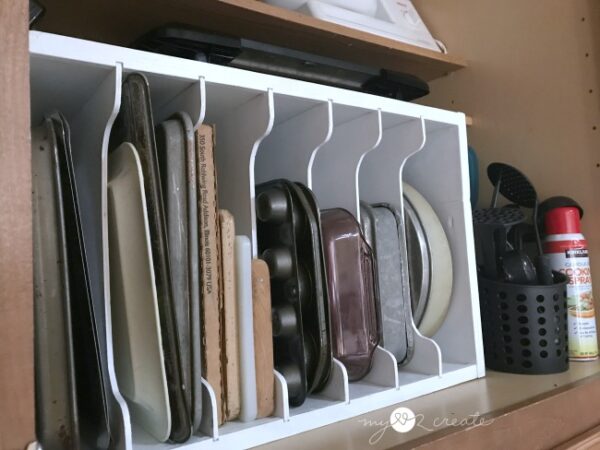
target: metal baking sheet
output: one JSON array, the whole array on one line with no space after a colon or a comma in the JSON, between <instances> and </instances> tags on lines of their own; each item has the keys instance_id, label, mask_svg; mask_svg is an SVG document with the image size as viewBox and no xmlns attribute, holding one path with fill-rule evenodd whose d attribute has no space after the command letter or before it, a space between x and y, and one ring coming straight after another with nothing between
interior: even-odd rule
<instances>
[{"instance_id":1,"label":"metal baking sheet","mask_svg":"<svg viewBox=\"0 0 600 450\"><path fill-rule=\"evenodd\" d=\"M105 384L101 363L98 334L92 301L88 266L80 218L81 214L74 172L70 140L70 130L67 120L57 111L49 116L49 123L53 128L56 138L61 187L63 195L63 206L66 235L66 246L68 258L69 282L71 297L77 300L71 301L71 311L75 369L77 378L77 398L81 444L97 448L108 448L110 439L107 398L104 388Z\"/></svg>"},{"instance_id":2,"label":"metal baking sheet","mask_svg":"<svg viewBox=\"0 0 600 450\"><path fill-rule=\"evenodd\" d=\"M32 179L34 287L35 361L36 435L43 448L75 449L80 445L75 377L73 342L71 329L70 298L65 230L56 140L50 119L46 119L42 125L32 130Z\"/></svg>"},{"instance_id":3,"label":"metal baking sheet","mask_svg":"<svg viewBox=\"0 0 600 450\"><path fill-rule=\"evenodd\" d=\"M185 130L181 121L169 119L156 126L156 138L158 161L166 218L169 260L171 270L172 292L172 298L177 326L177 334L185 398L188 405L192 404L191 372L190 325L190 309L189 256L188 237L189 233L188 220L186 149L186 141Z\"/></svg>"},{"instance_id":4,"label":"metal baking sheet","mask_svg":"<svg viewBox=\"0 0 600 450\"><path fill-rule=\"evenodd\" d=\"M110 148L114 149L124 142L131 142L139 153L143 173L144 189L147 198L148 218L151 240L151 246L160 316L163 347L169 387L169 395L172 417L172 428L170 440L174 442L185 442L191 436L191 423L189 409L184 396L181 361L178 348L177 329L172 292L171 270L169 261L165 213L158 167L149 85L144 75L137 73L130 73L123 83L120 112L115 121L110 139Z\"/></svg>"}]
</instances>

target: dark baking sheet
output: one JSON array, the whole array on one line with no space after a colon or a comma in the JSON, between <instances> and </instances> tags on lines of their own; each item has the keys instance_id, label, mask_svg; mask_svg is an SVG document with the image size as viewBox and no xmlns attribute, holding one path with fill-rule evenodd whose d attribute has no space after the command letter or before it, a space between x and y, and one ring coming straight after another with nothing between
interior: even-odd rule
<instances>
[{"instance_id":1,"label":"dark baking sheet","mask_svg":"<svg viewBox=\"0 0 600 450\"><path fill-rule=\"evenodd\" d=\"M142 74L132 73L123 81L121 107L114 124L110 139L110 148L114 149L124 142L131 142L139 153L144 179L144 189L147 199L148 217L160 319L162 339L172 418L172 428L170 440L177 443L184 442L191 436L191 423L189 409L184 394L181 360L179 354L177 330L168 249L166 220L157 157L149 87L147 79Z\"/></svg>"}]
</instances>

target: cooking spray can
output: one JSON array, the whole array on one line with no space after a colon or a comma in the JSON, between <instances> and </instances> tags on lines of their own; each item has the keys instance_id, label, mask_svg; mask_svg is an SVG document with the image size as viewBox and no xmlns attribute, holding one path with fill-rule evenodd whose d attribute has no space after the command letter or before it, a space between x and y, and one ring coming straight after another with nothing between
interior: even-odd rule
<instances>
[{"instance_id":1,"label":"cooking spray can","mask_svg":"<svg viewBox=\"0 0 600 450\"><path fill-rule=\"evenodd\" d=\"M569 348L569 358L574 361L583 361L594 360L598 358L598 346L590 267L587 242L580 230L580 219L578 207L560 207L548 211L545 216L545 226L546 236L544 244L544 253L549 255L552 269L568 276L567 297Z\"/></svg>"}]
</instances>

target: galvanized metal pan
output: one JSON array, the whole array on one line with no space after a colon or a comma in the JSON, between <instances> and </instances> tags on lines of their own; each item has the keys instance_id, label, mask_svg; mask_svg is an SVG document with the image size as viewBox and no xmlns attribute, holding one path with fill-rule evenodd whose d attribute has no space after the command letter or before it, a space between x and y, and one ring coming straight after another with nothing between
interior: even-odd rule
<instances>
[{"instance_id":1,"label":"galvanized metal pan","mask_svg":"<svg viewBox=\"0 0 600 450\"><path fill-rule=\"evenodd\" d=\"M177 334L182 373L182 381L185 388L184 393L188 408L192 402L191 375L190 322L190 309L189 256L188 237L189 233L187 192L186 141L185 130L182 123L178 120L167 120L155 126L158 161L166 218L168 246L172 285L172 298L177 326Z\"/></svg>"},{"instance_id":2,"label":"galvanized metal pan","mask_svg":"<svg viewBox=\"0 0 600 450\"><path fill-rule=\"evenodd\" d=\"M407 264L403 257L406 253L405 249L402 216L389 204L379 204L369 205L361 202L361 218L363 230L366 239L376 255L379 293L378 305L381 327L381 344L384 348L392 353L400 364L406 363L412 356L414 343L412 329L410 322L410 304L409 291L403 286L409 282L404 272Z\"/></svg>"},{"instance_id":3,"label":"galvanized metal pan","mask_svg":"<svg viewBox=\"0 0 600 450\"><path fill-rule=\"evenodd\" d=\"M200 268L198 216L198 206L196 152L194 126L190 116L184 112L178 112L171 118L181 122L185 136L185 148L187 163L186 170L188 226L189 287L190 297L190 324L191 340L190 344L192 396L192 401L190 408L193 431L199 431L202 415L202 391L201 334L200 283Z\"/></svg>"}]
</instances>

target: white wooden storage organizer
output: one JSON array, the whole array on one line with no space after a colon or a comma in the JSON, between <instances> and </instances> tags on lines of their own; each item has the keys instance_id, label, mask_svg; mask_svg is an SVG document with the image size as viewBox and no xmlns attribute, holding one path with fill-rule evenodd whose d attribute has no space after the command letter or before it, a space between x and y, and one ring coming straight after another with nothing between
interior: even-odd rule
<instances>
[{"instance_id":1,"label":"white wooden storage organizer","mask_svg":"<svg viewBox=\"0 0 600 450\"><path fill-rule=\"evenodd\" d=\"M105 316L110 319L106 213L107 146L111 126L119 109L122 79L130 72L143 72L150 81L155 121L163 120L178 110L185 110L197 121L217 124L216 150L220 206L230 210L236 219L236 233L251 237L253 253L257 252L253 185L275 178L287 178L307 184L315 193L321 208L344 207L359 217L359 200L390 203L402 210L402 179L410 183L428 199L440 218L451 244L454 282L451 305L446 320L432 340L416 333L414 357L408 365L398 369L394 356L379 347L370 374L360 382L348 383L344 367L336 360L330 382L324 391L310 398L299 408L288 408L286 381L276 372L276 411L274 417L246 423L232 421L217 429L214 411L214 394L206 383L202 435L196 436L180 448L201 449L234 449L254 446L339 421L484 376L484 369L469 196L465 115L351 91L38 32L30 32L32 106L32 125L37 125L48 110L59 109L70 120L78 186L84 210L83 226L92 272L92 288L105 297ZM116 388L113 367L109 368L115 396L111 404L111 417L120 437L118 444L124 448L169 448L130 426L128 411ZM106 321L109 367L112 363L110 320Z\"/></svg>"}]
</instances>

